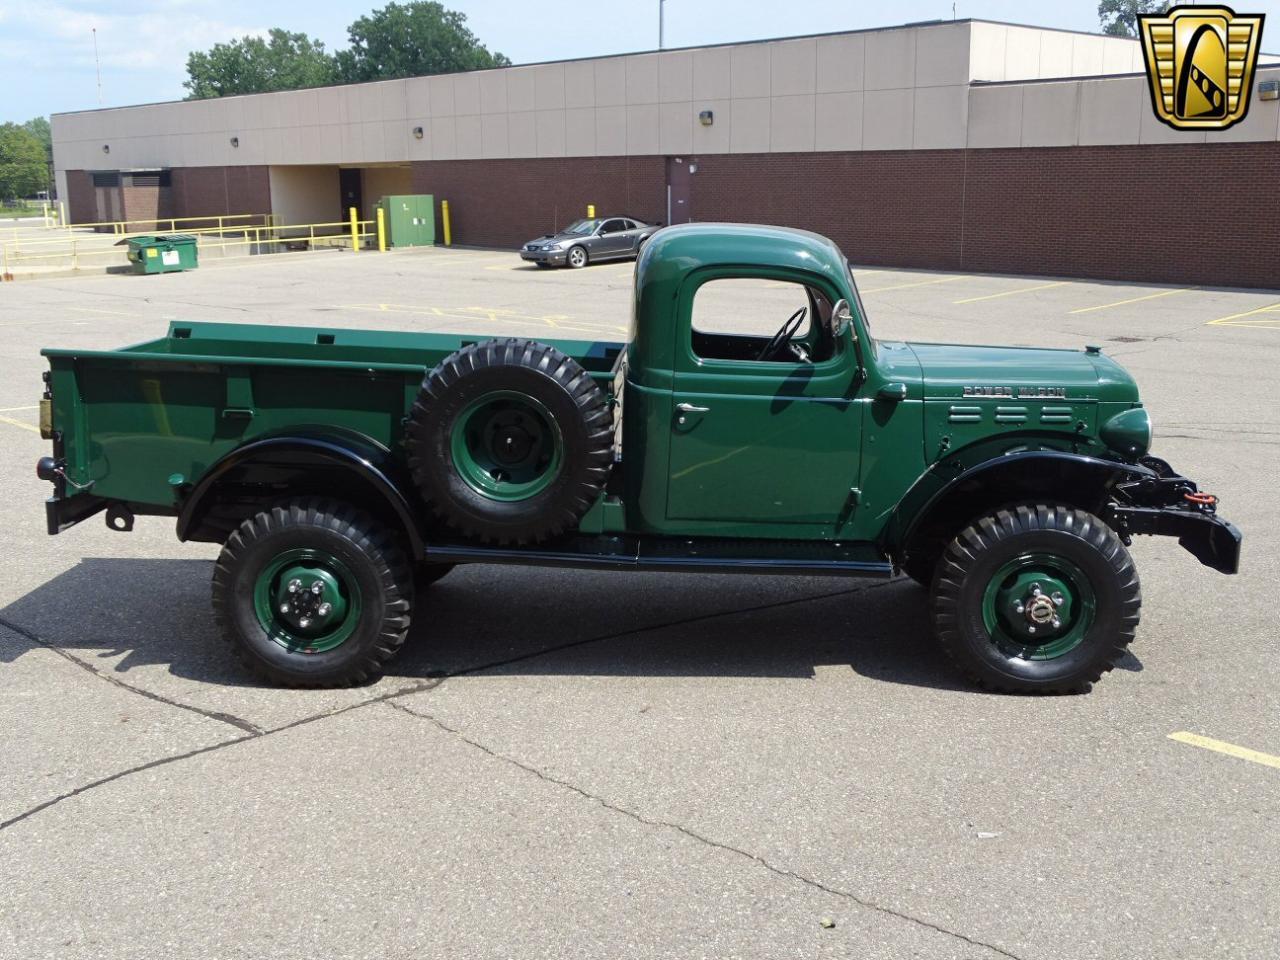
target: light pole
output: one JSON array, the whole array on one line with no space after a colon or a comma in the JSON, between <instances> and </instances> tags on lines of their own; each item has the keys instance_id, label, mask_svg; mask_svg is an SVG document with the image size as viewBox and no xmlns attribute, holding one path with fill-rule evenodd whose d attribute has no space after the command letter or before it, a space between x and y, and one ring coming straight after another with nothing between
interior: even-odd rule
<instances>
[{"instance_id":1,"label":"light pole","mask_svg":"<svg viewBox=\"0 0 1280 960\"><path fill-rule=\"evenodd\" d=\"M658 0L659 10L659 37L658 50L664 49L664 30L665 26L664 11L666 0Z\"/></svg>"}]
</instances>

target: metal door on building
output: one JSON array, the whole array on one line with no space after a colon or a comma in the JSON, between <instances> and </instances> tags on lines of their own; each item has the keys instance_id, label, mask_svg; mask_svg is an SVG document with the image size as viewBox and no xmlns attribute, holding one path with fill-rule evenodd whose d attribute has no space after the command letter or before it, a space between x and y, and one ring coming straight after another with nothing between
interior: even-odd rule
<instances>
[{"instance_id":1,"label":"metal door on building","mask_svg":"<svg viewBox=\"0 0 1280 960\"><path fill-rule=\"evenodd\" d=\"M667 212L667 224L687 223L692 221L691 198L691 177L693 168L687 158L677 157L668 157L667 162L667 191L668 195Z\"/></svg>"},{"instance_id":2,"label":"metal door on building","mask_svg":"<svg viewBox=\"0 0 1280 960\"><path fill-rule=\"evenodd\" d=\"M342 198L341 219L345 219L353 207L358 211L363 211L362 192L362 170L358 168L339 168L339 174L340 190Z\"/></svg>"}]
</instances>

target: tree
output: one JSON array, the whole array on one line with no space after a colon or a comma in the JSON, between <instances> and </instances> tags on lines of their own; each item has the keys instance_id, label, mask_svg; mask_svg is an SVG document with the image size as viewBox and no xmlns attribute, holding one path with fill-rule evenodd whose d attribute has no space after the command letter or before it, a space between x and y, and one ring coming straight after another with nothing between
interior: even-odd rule
<instances>
[{"instance_id":1,"label":"tree","mask_svg":"<svg viewBox=\"0 0 1280 960\"><path fill-rule=\"evenodd\" d=\"M1159 0L1100 0L1098 7L1098 16L1104 34L1112 36L1135 38L1139 35L1137 16L1141 14L1162 13L1173 4Z\"/></svg>"},{"instance_id":2,"label":"tree","mask_svg":"<svg viewBox=\"0 0 1280 960\"><path fill-rule=\"evenodd\" d=\"M415 0L404 4L395 2L355 21L348 29L350 48L336 53L338 72L342 82L360 82L482 69L510 65L509 59L484 47L466 26L466 14L446 9L439 1Z\"/></svg>"},{"instance_id":3,"label":"tree","mask_svg":"<svg viewBox=\"0 0 1280 960\"><path fill-rule=\"evenodd\" d=\"M207 52L191 52L187 62L188 80L183 84L190 92L188 99L195 99L315 87L336 82L334 58L325 52L323 43L312 39L303 33L293 33L280 29L271 29L267 38L249 36L216 45Z\"/></svg>"},{"instance_id":4,"label":"tree","mask_svg":"<svg viewBox=\"0 0 1280 960\"><path fill-rule=\"evenodd\" d=\"M44 146L38 138L21 126L11 123L0 124L0 200L13 200L31 195L47 187L48 170Z\"/></svg>"},{"instance_id":5,"label":"tree","mask_svg":"<svg viewBox=\"0 0 1280 960\"><path fill-rule=\"evenodd\" d=\"M52 140L50 123L47 117L40 116L32 119L22 125L25 130L34 136L40 141L44 148L48 159L52 160Z\"/></svg>"}]
</instances>

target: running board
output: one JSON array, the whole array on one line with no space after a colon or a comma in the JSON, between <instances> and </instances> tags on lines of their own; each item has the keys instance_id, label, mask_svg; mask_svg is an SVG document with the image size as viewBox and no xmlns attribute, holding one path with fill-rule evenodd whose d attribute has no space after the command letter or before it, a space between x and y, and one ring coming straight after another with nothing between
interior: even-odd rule
<instances>
[{"instance_id":1,"label":"running board","mask_svg":"<svg viewBox=\"0 0 1280 960\"><path fill-rule=\"evenodd\" d=\"M440 541L427 543L424 560L430 563L486 563L615 570L863 577L889 579L893 574L893 566L873 544L860 542L791 541L787 540L606 536L573 536L534 547L493 547L458 541Z\"/></svg>"}]
</instances>

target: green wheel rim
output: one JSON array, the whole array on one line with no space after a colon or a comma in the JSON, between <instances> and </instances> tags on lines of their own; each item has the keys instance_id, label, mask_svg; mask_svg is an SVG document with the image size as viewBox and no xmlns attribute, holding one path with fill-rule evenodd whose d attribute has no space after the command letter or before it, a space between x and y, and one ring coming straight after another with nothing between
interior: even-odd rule
<instances>
[{"instance_id":1,"label":"green wheel rim","mask_svg":"<svg viewBox=\"0 0 1280 960\"><path fill-rule=\"evenodd\" d=\"M355 578L343 563L327 552L304 548L283 551L273 558L258 575L254 584L254 608L258 620L270 639L291 652L317 654L335 649L350 638L358 626L362 610L361 592Z\"/></svg>"},{"instance_id":2,"label":"green wheel rim","mask_svg":"<svg viewBox=\"0 0 1280 960\"><path fill-rule=\"evenodd\" d=\"M451 455L457 472L474 491L490 499L507 502L525 500L547 489L561 473L563 458L563 440L554 419L543 405L527 395L505 391L496 391L484 395L467 406L455 420L451 434Z\"/></svg>"},{"instance_id":3,"label":"green wheel rim","mask_svg":"<svg viewBox=\"0 0 1280 960\"><path fill-rule=\"evenodd\" d=\"M1051 660L1065 655L1080 645L1094 622L1096 611L1095 595L1089 579L1079 567L1070 561L1051 554L1031 553L1022 555L1002 565L990 579L983 595L982 613L986 630L994 645L1007 656L1027 660Z\"/></svg>"}]
</instances>

